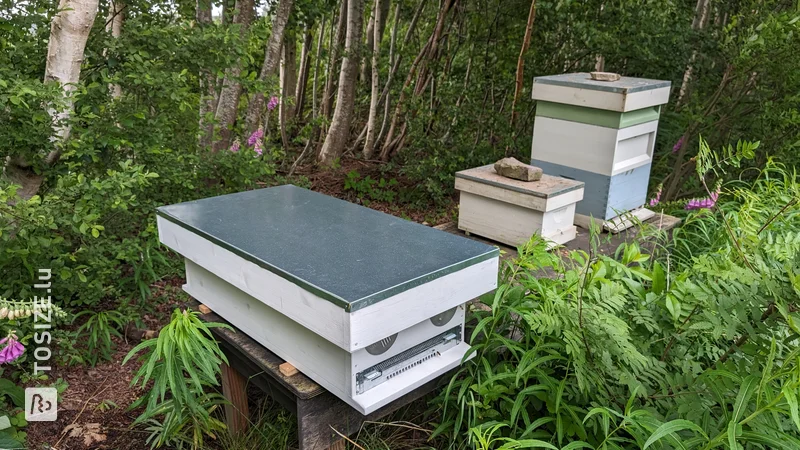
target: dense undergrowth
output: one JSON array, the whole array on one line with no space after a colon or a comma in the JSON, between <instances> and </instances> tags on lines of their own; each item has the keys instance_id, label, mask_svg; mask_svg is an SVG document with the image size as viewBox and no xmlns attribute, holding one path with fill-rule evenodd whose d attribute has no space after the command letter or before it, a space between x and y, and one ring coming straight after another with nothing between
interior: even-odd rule
<instances>
[{"instance_id":1,"label":"dense undergrowth","mask_svg":"<svg viewBox=\"0 0 800 450\"><path fill-rule=\"evenodd\" d=\"M615 255L573 251L566 260L546 251L546 243L534 238L503 270L500 289L483 301L489 311L478 310L473 342L474 355L435 403L443 412L437 432L449 435L459 448L467 435L471 446L482 449L542 447L575 449L656 448L799 448L800 420L797 397L800 386L800 313L800 210L797 203L800 188L795 171L772 162L752 181L725 184L717 207L690 213L671 240L632 242L621 246Z\"/></svg>"}]
</instances>

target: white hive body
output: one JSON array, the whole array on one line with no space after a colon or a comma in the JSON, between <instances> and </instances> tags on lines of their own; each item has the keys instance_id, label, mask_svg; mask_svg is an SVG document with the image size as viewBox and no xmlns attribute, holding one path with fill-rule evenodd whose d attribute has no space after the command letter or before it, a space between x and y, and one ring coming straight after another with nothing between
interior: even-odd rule
<instances>
[{"instance_id":1,"label":"white hive body","mask_svg":"<svg viewBox=\"0 0 800 450\"><path fill-rule=\"evenodd\" d=\"M238 328L362 413L370 413L460 364L469 347L464 340L464 303L496 288L498 260L495 248L293 186L282 186L164 207L158 211L159 239L186 259L187 280L184 290Z\"/></svg>"},{"instance_id":2,"label":"white hive body","mask_svg":"<svg viewBox=\"0 0 800 450\"><path fill-rule=\"evenodd\" d=\"M575 238L577 229L573 226L576 203L583 198L584 190L582 182L545 175L538 181L521 181L511 179L498 175L492 165L488 165L456 173L455 187L460 193L459 214L458 225L459 229L516 247L527 243L534 234L538 234L555 244L563 244Z\"/></svg>"},{"instance_id":3,"label":"white hive body","mask_svg":"<svg viewBox=\"0 0 800 450\"><path fill-rule=\"evenodd\" d=\"M538 102L533 136L531 164L542 167L544 173L586 182L586 197L576 206L576 223L587 225L589 217L619 224L622 216L641 207L645 204L661 105L668 102L671 82L628 77L622 77L616 81L596 81L586 72L534 78L532 97Z\"/></svg>"}]
</instances>

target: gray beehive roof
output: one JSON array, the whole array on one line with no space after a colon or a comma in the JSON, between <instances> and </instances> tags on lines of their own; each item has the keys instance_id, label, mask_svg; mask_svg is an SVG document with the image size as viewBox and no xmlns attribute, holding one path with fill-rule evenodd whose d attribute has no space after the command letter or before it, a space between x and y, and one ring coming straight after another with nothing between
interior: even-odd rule
<instances>
[{"instance_id":1,"label":"gray beehive roof","mask_svg":"<svg viewBox=\"0 0 800 450\"><path fill-rule=\"evenodd\" d=\"M356 310L498 255L497 248L292 185L284 185L160 207L157 214L286 279L350 311Z\"/></svg>"}]
</instances>

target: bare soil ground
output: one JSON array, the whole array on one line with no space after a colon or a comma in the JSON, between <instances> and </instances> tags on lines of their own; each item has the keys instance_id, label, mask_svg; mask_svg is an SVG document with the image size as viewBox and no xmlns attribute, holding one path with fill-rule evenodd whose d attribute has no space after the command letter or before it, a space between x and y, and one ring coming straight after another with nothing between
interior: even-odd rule
<instances>
[{"instance_id":1,"label":"bare soil ground","mask_svg":"<svg viewBox=\"0 0 800 450\"><path fill-rule=\"evenodd\" d=\"M127 338L112 337L114 344L114 352L111 360L100 362L94 367L87 365L55 366L49 375L52 381L63 379L69 385L59 399L57 420L53 422L30 422L27 428L27 445L30 450L48 449L67 450L90 449L141 450L151 448L146 442L148 434L141 426L132 430L131 425L142 409L128 410L132 403L145 392L141 388L130 385L140 365L135 358L123 366L122 361L128 353L139 341ZM158 330L167 322L173 309L184 305L182 300L173 295L184 281L178 278L159 282L152 286L153 296L167 300L153 305L154 311L141 317L147 329Z\"/></svg>"}]
</instances>

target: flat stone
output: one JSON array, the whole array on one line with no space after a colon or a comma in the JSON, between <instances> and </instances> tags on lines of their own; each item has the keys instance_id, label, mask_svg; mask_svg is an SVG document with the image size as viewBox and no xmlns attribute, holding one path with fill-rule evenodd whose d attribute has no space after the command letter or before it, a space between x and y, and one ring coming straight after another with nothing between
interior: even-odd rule
<instances>
[{"instance_id":1,"label":"flat stone","mask_svg":"<svg viewBox=\"0 0 800 450\"><path fill-rule=\"evenodd\" d=\"M494 168L497 173L505 177L528 182L541 180L543 172L541 168L525 164L512 157L508 157L498 161L494 164Z\"/></svg>"},{"instance_id":2,"label":"flat stone","mask_svg":"<svg viewBox=\"0 0 800 450\"><path fill-rule=\"evenodd\" d=\"M621 77L619 74L610 72L590 72L592 80L601 81L611 81L609 82L618 81Z\"/></svg>"}]
</instances>

